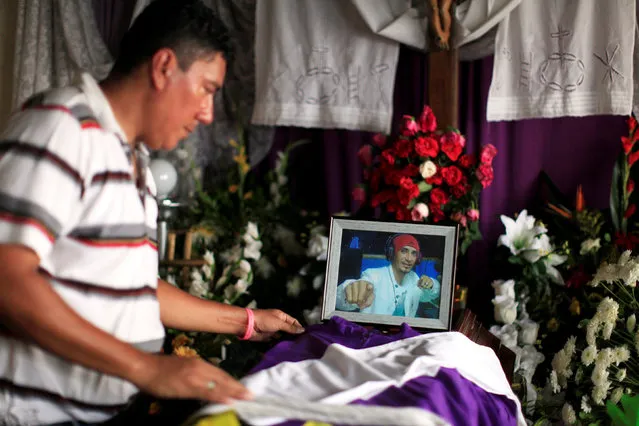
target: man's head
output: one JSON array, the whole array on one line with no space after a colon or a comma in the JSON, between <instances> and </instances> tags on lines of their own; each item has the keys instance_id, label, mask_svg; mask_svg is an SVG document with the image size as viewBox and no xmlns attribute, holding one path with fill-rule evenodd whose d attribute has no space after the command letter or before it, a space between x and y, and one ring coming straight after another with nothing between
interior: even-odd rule
<instances>
[{"instance_id":1,"label":"man's head","mask_svg":"<svg viewBox=\"0 0 639 426\"><path fill-rule=\"evenodd\" d=\"M232 58L228 32L223 23L215 17L211 10L198 0L155 0L140 14L122 40L120 50L109 79L125 79L132 76L144 85L145 95L143 102L144 112L143 140L151 149L172 149L201 123L208 124L213 120L213 97L224 81L227 61Z\"/></svg>"},{"instance_id":2,"label":"man's head","mask_svg":"<svg viewBox=\"0 0 639 426\"><path fill-rule=\"evenodd\" d=\"M393 236L387 245L387 251L386 256L391 262L394 269L407 274L416 264L420 260L421 256L419 244L414 236L407 234L399 234L394 236Z\"/></svg>"}]
</instances>

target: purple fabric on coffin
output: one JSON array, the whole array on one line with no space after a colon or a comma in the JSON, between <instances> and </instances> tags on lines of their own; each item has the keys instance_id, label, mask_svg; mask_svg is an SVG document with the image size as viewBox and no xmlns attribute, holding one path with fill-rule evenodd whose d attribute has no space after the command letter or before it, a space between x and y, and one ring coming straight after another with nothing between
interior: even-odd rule
<instances>
[{"instance_id":1,"label":"purple fabric on coffin","mask_svg":"<svg viewBox=\"0 0 639 426\"><path fill-rule=\"evenodd\" d=\"M463 377L455 369L441 368L435 377L421 376L406 382L401 388L391 387L373 397L366 400L356 400L351 404L403 407L419 407L437 414L454 425L466 426L517 425L517 405L504 395L491 394ZM399 334L383 334L376 330L370 330L338 317L334 317L326 323L308 327L305 334L293 342L282 342L266 353L264 359L253 369L251 373L272 367L281 362L294 362L311 359L319 359L330 344L337 343L355 349L364 349L420 335L406 324L402 325ZM277 426L303 425L306 421L288 421Z\"/></svg>"},{"instance_id":2,"label":"purple fabric on coffin","mask_svg":"<svg viewBox=\"0 0 639 426\"><path fill-rule=\"evenodd\" d=\"M400 332L395 334L383 334L376 330L370 330L339 317L334 317L325 323L309 326L304 334L294 341L283 341L267 352L262 360L251 370L249 374L271 367L281 362L294 362L311 359L318 359L322 357L326 349L330 344L337 343L353 349L362 349L381 345L402 339L420 335L407 324L402 324Z\"/></svg>"}]
</instances>

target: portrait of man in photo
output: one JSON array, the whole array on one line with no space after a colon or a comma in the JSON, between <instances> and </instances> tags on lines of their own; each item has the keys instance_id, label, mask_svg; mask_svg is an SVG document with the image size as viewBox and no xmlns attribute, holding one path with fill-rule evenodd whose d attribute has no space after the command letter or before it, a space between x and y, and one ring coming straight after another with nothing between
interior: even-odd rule
<instances>
[{"instance_id":1,"label":"portrait of man in photo","mask_svg":"<svg viewBox=\"0 0 639 426\"><path fill-rule=\"evenodd\" d=\"M341 311L407 317L436 317L438 313L439 300L441 295L441 284L434 273L426 274L426 269L422 262L423 251L417 238L410 234L393 234L387 238L384 248L384 255L385 259L380 266L373 266L365 264L366 254L362 258L359 268L361 272L360 277L344 279L337 287L335 309ZM424 306L431 306L430 312ZM357 236L351 240L360 240Z\"/></svg>"}]
</instances>

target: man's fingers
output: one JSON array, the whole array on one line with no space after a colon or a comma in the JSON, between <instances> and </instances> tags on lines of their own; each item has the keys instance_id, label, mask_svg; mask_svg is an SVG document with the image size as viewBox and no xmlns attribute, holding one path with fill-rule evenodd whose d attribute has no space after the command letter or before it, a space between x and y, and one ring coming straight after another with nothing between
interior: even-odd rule
<instances>
[{"instance_id":1,"label":"man's fingers","mask_svg":"<svg viewBox=\"0 0 639 426\"><path fill-rule=\"evenodd\" d=\"M284 313L283 322L281 329L283 331L294 334L298 334L304 332L304 329L297 319L294 318L289 315Z\"/></svg>"},{"instance_id":2,"label":"man's fingers","mask_svg":"<svg viewBox=\"0 0 639 426\"><path fill-rule=\"evenodd\" d=\"M252 399L253 396L249 390L231 376L219 369L215 369L215 373L211 375L211 379L204 384L206 399L208 400L228 403L235 399Z\"/></svg>"},{"instance_id":3,"label":"man's fingers","mask_svg":"<svg viewBox=\"0 0 639 426\"><path fill-rule=\"evenodd\" d=\"M371 306L374 300L374 289L372 285L368 283L367 290L367 295L364 301L364 308Z\"/></svg>"},{"instance_id":4,"label":"man's fingers","mask_svg":"<svg viewBox=\"0 0 639 426\"><path fill-rule=\"evenodd\" d=\"M352 303L356 300L353 297L353 291L355 287L355 283L351 283L346 286L346 300L348 303Z\"/></svg>"}]
</instances>

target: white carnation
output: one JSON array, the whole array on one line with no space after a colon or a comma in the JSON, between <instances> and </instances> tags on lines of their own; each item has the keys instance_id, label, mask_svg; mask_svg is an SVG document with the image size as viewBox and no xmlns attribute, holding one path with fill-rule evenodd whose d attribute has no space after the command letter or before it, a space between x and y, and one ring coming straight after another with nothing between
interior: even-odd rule
<instances>
[{"instance_id":1,"label":"white carnation","mask_svg":"<svg viewBox=\"0 0 639 426\"><path fill-rule=\"evenodd\" d=\"M627 372L626 369L619 369L616 374L616 379L620 382L622 382L626 377Z\"/></svg>"},{"instance_id":2,"label":"white carnation","mask_svg":"<svg viewBox=\"0 0 639 426\"><path fill-rule=\"evenodd\" d=\"M562 409L562 418L565 424L571 425L575 423L577 419L575 411L571 405L567 403L565 403Z\"/></svg>"},{"instance_id":3,"label":"white carnation","mask_svg":"<svg viewBox=\"0 0 639 426\"><path fill-rule=\"evenodd\" d=\"M634 331L636 324L636 316L634 313L628 317L626 321L626 327L629 333L631 333Z\"/></svg>"},{"instance_id":4,"label":"white carnation","mask_svg":"<svg viewBox=\"0 0 639 426\"><path fill-rule=\"evenodd\" d=\"M582 352L581 359L582 363L586 366L590 366L595 360L597 356L597 350L596 346L592 345L590 345Z\"/></svg>"},{"instance_id":5,"label":"white carnation","mask_svg":"<svg viewBox=\"0 0 639 426\"><path fill-rule=\"evenodd\" d=\"M611 395L610 399L612 403L617 404L620 400L623 394L623 389L622 387L618 387L616 388L615 388L611 394Z\"/></svg>"}]
</instances>

